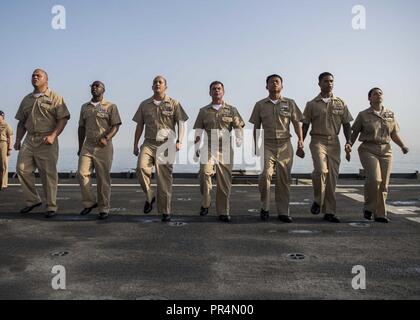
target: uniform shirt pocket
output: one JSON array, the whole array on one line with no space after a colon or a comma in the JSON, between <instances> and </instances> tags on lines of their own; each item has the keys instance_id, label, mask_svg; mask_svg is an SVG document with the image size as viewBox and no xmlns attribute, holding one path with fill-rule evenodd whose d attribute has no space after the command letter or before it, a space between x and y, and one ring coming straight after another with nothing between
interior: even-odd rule
<instances>
[{"instance_id":1,"label":"uniform shirt pocket","mask_svg":"<svg viewBox=\"0 0 420 320\"><path fill-rule=\"evenodd\" d=\"M46 102L42 102L40 103L39 104L39 105L42 109L47 111L49 112L53 111L54 107L52 104L53 103Z\"/></svg>"},{"instance_id":2,"label":"uniform shirt pocket","mask_svg":"<svg viewBox=\"0 0 420 320\"><path fill-rule=\"evenodd\" d=\"M174 111L172 110L162 110L162 115L167 116L169 117L174 115Z\"/></svg>"},{"instance_id":3,"label":"uniform shirt pocket","mask_svg":"<svg viewBox=\"0 0 420 320\"><path fill-rule=\"evenodd\" d=\"M344 115L344 111L345 111L343 106L339 105L333 105L331 109L331 113L336 116L342 116Z\"/></svg>"},{"instance_id":4,"label":"uniform shirt pocket","mask_svg":"<svg viewBox=\"0 0 420 320\"><path fill-rule=\"evenodd\" d=\"M215 124L216 122L214 118L212 117L207 118L203 119L204 130L205 129L207 130L216 129L216 125Z\"/></svg>"},{"instance_id":5,"label":"uniform shirt pocket","mask_svg":"<svg viewBox=\"0 0 420 320\"><path fill-rule=\"evenodd\" d=\"M268 127L273 127L274 125L274 118L275 114L271 108L267 106L268 107L265 107L261 108L261 113L260 113L262 125Z\"/></svg>"},{"instance_id":6,"label":"uniform shirt pocket","mask_svg":"<svg viewBox=\"0 0 420 320\"><path fill-rule=\"evenodd\" d=\"M375 133L378 126L378 125L377 121L373 120L365 120L363 123L363 131L365 131L367 133Z\"/></svg>"},{"instance_id":7,"label":"uniform shirt pocket","mask_svg":"<svg viewBox=\"0 0 420 320\"><path fill-rule=\"evenodd\" d=\"M289 105L285 104L278 106L277 109L280 116L285 117L290 117L291 115L291 111Z\"/></svg>"},{"instance_id":8,"label":"uniform shirt pocket","mask_svg":"<svg viewBox=\"0 0 420 320\"><path fill-rule=\"evenodd\" d=\"M105 112L98 112L96 116L99 118L103 119L107 119L109 118L109 114Z\"/></svg>"},{"instance_id":9,"label":"uniform shirt pocket","mask_svg":"<svg viewBox=\"0 0 420 320\"><path fill-rule=\"evenodd\" d=\"M161 109L162 116L163 115L169 117L173 116L174 114L174 107L172 105L168 104L164 104Z\"/></svg>"},{"instance_id":10,"label":"uniform shirt pocket","mask_svg":"<svg viewBox=\"0 0 420 320\"><path fill-rule=\"evenodd\" d=\"M389 134L390 134L394 131L395 125L395 123L394 118L386 118L384 122L384 126L385 125L387 129Z\"/></svg>"},{"instance_id":11,"label":"uniform shirt pocket","mask_svg":"<svg viewBox=\"0 0 420 320\"><path fill-rule=\"evenodd\" d=\"M156 116L154 112L152 111L145 111L144 116L144 122L147 124L154 124L155 122L155 118Z\"/></svg>"}]
</instances>

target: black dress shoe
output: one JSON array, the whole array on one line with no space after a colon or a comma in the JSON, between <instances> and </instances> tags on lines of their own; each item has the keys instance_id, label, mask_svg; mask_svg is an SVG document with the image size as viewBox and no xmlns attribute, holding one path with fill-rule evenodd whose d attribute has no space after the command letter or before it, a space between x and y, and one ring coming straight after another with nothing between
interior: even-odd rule
<instances>
[{"instance_id":1,"label":"black dress shoe","mask_svg":"<svg viewBox=\"0 0 420 320\"><path fill-rule=\"evenodd\" d=\"M260 217L262 221L267 221L269 218L269 211L264 211L266 210L261 209L260 213Z\"/></svg>"},{"instance_id":2,"label":"black dress shoe","mask_svg":"<svg viewBox=\"0 0 420 320\"><path fill-rule=\"evenodd\" d=\"M161 221L164 222L170 222L171 220L171 215L167 214L163 214L162 217Z\"/></svg>"},{"instance_id":3,"label":"black dress shoe","mask_svg":"<svg viewBox=\"0 0 420 320\"><path fill-rule=\"evenodd\" d=\"M364 218L367 220L372 220L373 214L373 213L367 210L365 210L364 213Z\"/></svg>"},{"instance_id":4,"label":"black dress shoe","mask_svg":"<svg viewBox=\"0 0 420 320\"><path fill-rule=\"evenodd\" d=\"M278 219L281 221L285 223L292 223L293 221L293 220L290 216L284 215L280 215L279 214Z\"/></svg>"},{"instance_id":5,"label":"black dress shoe","mask_svg":"<svg viewBox=\"0 0 420 320\"><path fill-rule=\"evenodd\" d=\"M208 215L209 211L209 208L207 208L201 207L200 212L200 216L204 216Z\"/></svg>"},{"instance_id":6,"label":"black dress shoe","mask_svg":"<svg viewBox=\"0 0 420 320\"><path fill-rule=\"evenodd\" d=\"M86 215L90 213L93 209L98 207L98 204L97 203L92 206L88 208L84 208L80 213L80 215Z\"/></svg>"},{"instance_id":7,"label":"black dress shoe","mask_svg":"<svg viewBox=\"0 0 420 320\"><path fill-rule=\"evenodd\" d=\"M320 213L320 205L315 202L314 201L311 207L311 213L315 215L321 214Z\"/></svg>"},{"instance_id":8,"label":"black dress shoe","mask_svg":"<svg viewBox=\"0 0 420 320\"><path fill-rule=\"evenodd\" d=\"M153 205L155 201L155 197L153 197L152 201L150 203L146 201L144 207L144 213L146 214L151 212L153 208Z\"/></svg>"},{"instance_id":9,"label":"black dress shoe","mask_svg":"<svg viewBox=\"0 0 420 320\"><path fill-rule=\"evenodd\" d=\"M340 223L340 220L333 214L325 214L324 216L324 220L334 223Z\"/></svg>"},{"instance_id":10,"label":"black dress shoe","mask_svg":"<svg viewBox=\"0 0 420 320\"><path fill-rule=\"evenodd\" d=\"M390 221L389 219L384 217L379 217L381 218L375 218L375 222L384 223L389 223Z\"/></svg>"},{"instance_id":11,"label":"black dress shoe","mask_svg":"<svg viewBox=\"0 0 420 320\"><path fill-rule=\"evenodd\" d=\"M45 216L45 218L51 218L55 216L56 216L56 212L54 211L48 211Z\"/></svg>"},{"instance_id":12,"label":"black dress shoe","mask_svg":"<svg viewBox=\"0 0 420 320\"><path fill-rule=\"evenodd\" d=\"M40 203L30 206L25 207L19 211L21 212L19 213L25 214L31 212L33 209L42 205L41 201Z\"/></svg>"},{"instance_id":13,"label":"black dress shoe","mask_svg":"<svg viewBox=\"0 0 420 320\"><path fill-rule=\"evenodd\" d=\"M98 216L98 217L100 220L104 220L108 218L109 217L109 213L107 212L100 212Z\"/></svg>"},{"instance_id":14,"label":"black dress shoe","mask_svg":"<svg viewBox=\"0 0 420 320\"><path fill-rule=\"evenodd\" d=\"M220 215L219 218L220 221L227 223L231 222L231 219L229 215Z\"/></svg>"}]
</instances>

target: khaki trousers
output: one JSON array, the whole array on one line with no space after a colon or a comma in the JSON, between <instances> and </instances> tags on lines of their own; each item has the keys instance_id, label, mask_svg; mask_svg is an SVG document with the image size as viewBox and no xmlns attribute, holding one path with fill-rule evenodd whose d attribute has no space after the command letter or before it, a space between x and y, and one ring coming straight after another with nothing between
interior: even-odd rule
<instances>
[{"instance_id":1,"label":"khaki trousers","mask_svg":"<svg viewBox=\"0 0 420 320\"><path fill-rule=\"evenodd\" d=\"M111 140L106 147L93 146L86 143L84 144L80 154L78 166L78 178L81 190L83 205L85 209L91 207L98 202L98 211L100 212L109 213L110 209L111 191L111 181L110 174L113 158L113 146ZM92 189L92 180L91 176L95 169L97 184L97 201L93 190Z\"/></svg>"},{"instance_id":2,"label":"khaki trousers","mask_svg":"<svg viewBox=\"0 0 420 320\"><path fill-rule=\"evenodd\" d=\"M322 214L336 214L336 199L335 194L336 186L339 174L340 159L341 149L338 137L330 137L312 136L310 146L314 168L312 175L312 179L314 191L314 201L320 205Z\"/></svg>"},{"instance_id":3,"label":"khaki trousers","mask_svg":"<svg viewBox=\"0 0 420 320\"><path fill-rule=\"evenodd\" d=\"M361 163L366 173L365 189L364 190L365 201L364 210L368 210L374 214L375 218L387 217L386 206L386 202L392 165L392 152L390 144L376 144L364 142L361 145L358 150Z\"/></svg>"},{"instance_id":4,"label":"khaki trousers","mask_svg":"<svg viewBox=\"0 0 420 320\"><path fill-rule=\"evenodd\" d=\"M217 215L229 215L230 211L229 203L231 190L232 180L233 156L233 149L230 147L230 157L225 157L221 151L217 152L213 157L212 155L210 147L208 150L207 156L208 162L200 164L199 178L201 197L202 195L202 202L201 206L204 208L209 208L211 204L212 177L216 174L217 187L216 196L216 211ZM202 153L204 157L206 156Z\"/></svg>"},{"instance_id":5,"label":"khaki trousers","mask_svg":"<svg viewBox=\"0 0 420 320\"><path fill-rule=\"evenodd\" d=\"M152 170L155 165L156 170L157 188L157 209L159 214L171 214L171 206L172 192L173 176L172 178L173 166L171 163L159 163L157 153L159 146L163 144L152 140L145 140L140 149L140 153L138 158L137 171L138 178L142 189L146 196L146 201L151 202L155 195L151 187Z\"/></svg>"},{"instance_id":6,"label":"khaki trousers","mask_svg":"<svg viewBox=\"0 0 420 320\"><path fill-rule=\"evenodd\" d=\"M271 182L274 172L276 172L275 197L278 215L290 215L289 210L290 195L291 173L293 162L293 149L290 140L276 141L277 140L271 141L266 140L264 143L264 163L263 170L259 178L259 187L261 198L261 205L263 210L268 211L270 210L270 206Z\"/></svg>"},{"instance_id":7,"label":"khaki trousers","mask_svg":"<svg viewBox=\"0 0 420 320\"><path fill-rule=\"evenodd\" d=\"M45 135L36 135L28 134L19 152L17 162L17 172L27 206L31 206L41 202L41 199L35 187L35 169L37 168L40 174L43 187L47 203L47 211L57 211L57 202L56 204L58 179L57 168L59 149L58 139L56 139L53 145L46 145L42 143L42 141Z\"/></svg>"},{"instance_id":8,"label":"khaki trousers","mask_svg":"<svg viewBox=\"0 0 420 320\"><path fill-rule=\"evenodd\" d=\"M0 188L7 188L8 184L8 154L7 156L8 150L8 143L4 141L0 141Z\"/></svg>"}]
</instances>

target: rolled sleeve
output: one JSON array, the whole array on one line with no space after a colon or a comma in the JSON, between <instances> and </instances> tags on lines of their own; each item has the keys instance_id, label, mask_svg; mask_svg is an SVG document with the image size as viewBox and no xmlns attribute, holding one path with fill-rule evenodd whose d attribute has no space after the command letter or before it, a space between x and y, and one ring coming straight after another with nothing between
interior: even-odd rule
<instances>
[{"instance_id":1,"label":"rolled sleeve","mask_svg":"<svg viewBox=\"0 0 420 320\"><path fill-rule=\"evenodd\" d=\"M342 118L342 122L343 124L347 124L353 121L354 120L346 104L345 106L345 111Z\"/></svg>"},{"instance_id":2,"label":"rolled sleeve","mask_svg":"<svg viewBox=\"0 0 420 320\"><path fill-rule=\"evenodd\" d=\"M194 124L193 129L204 129L203 116L203 112L201 109L198 115Z\"/></svg>"},{"instance_id":3,"label":"rolled sleeve","mask_svg":"<svg viewBox=\"0 0 420 320\"><path fill-rule=\"evenodd\" d=\"M258 128L260 128L262 120L261 119L259 103L258 103L255 105L250 118L249 121L251 123Z\"/></svg>"},{"instance_id":4,"label":"rolled sleeve","mask_svg":"<svg viewBox=\"0 0 420 320\"><path fill-rule=\"evenodd\" d=\"M7 125L7 132L9 136L13 136L14 134L12 127L9 125Z\"/></svg>"},{"instance_id":5,"label":"rolled sleeve","mask_svg":"<svg viewBox=\"0 0 420 320\"><path fill-rule=\"evenodd\" d=\"M21 122L26 122L26 117L24 113L24 107L25 99L23 99L15 116L15 119Z\"/></svg>"},{"instance_id":6,"label":"rolled sleeve","mask_svg":"<svg viewBox=\"0 0 420 320\"><path fill-rule=\"evenodd\" d=\"M352 126L351 131L352 129L351 137L350 141L351 141L353 145L357 139L358 136L362 129L362 116L363 115L359 114L356 119Z\"/></svg>"},{"instance_id":7,"label":"rolled sleeve","mask_svg":"<svg viewBox=\"0 0 420 320\"><path fill-rule=\"evenodd\" d=\"M119 108L115 105L114 104L111 110L111 126L115 126L123 124L122 123L118 109Z\"/></svg>"},{"instance_id":8,"label":"rolled sleeve","mask_svg":"<svg viewBox=\"0 0 420 320\"><path fill-rule=\"evenodd\" d=\"M302 122L305 124L310 124L312 121L312 105L308 102L306 105L305 109L304 109Z\"/></svg>"},{"instance_id":9,"label":"rolled sleeve","mask_svg":"<svg viewBox=\"0 0 420 320\"><path fill-rule=\"evenodd\" d=\"M292 106L291 121L295 124L299 124L303 119L303 115L301 111L294 100L292 100Z\"/></svg>"},{"instance_id":10,"label":"rolled sleeve","mask_svg":"<svg viewBox=\"0 0 420 320\"><path fill-rule=\"evenodd\" d=\"M177 103L175 107L176 108L175 113L175 120L177 123L182 122L186 122L189 118L185 111L180 103Z\"/></svg>"},{"instance_id":11,"label":"rolled sleeve","mask_svg":"<svg viewBox=\"0 0 420 320\"><path fill-rule=\"evenodd\" d=\"M144 121L143 112L142 103L138 108L132 120L137 123L138 126L144 126Z\"/></svg>"},{"instance_id":12,"label":"rolled sleeve","mask_svg":"<svg viewBox=\"0 0 420 320\"><path fill-rule=\"evenodd\" d=\"M58 97L56 102L56 119L58 120L65 119L69 120L70 118L70 113L62 97Z\"/></svg>"}]
</instances>

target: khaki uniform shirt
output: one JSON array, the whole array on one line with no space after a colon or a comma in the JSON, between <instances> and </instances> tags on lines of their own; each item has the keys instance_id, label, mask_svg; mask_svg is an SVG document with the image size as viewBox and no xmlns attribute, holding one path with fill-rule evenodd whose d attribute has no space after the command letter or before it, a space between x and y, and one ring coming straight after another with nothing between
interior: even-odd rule
<instances>
[{"instance_id":1,"label":"khaki uniform shirt","mask_svg":"<svg viewBox=\"0 0 420 320\"><path fill-rule=\"evenodd\" d=\"M0 124L0 142L8 142L8 137L13 136L13 130L10 125L6 122L2 123L4 124Z\"/></svg>"},{"instance_id":2,"label":"khaki uniform shirt","mask_svg":"<svg viewBox=\"0 0 420 320\"><path fill-rule=\"evenodd\" d=\"M218 136L224 131L230 132L234 129L242 129L245 125L243 120L241 116L236 108L224 102L219 110L214 109L211 104L201 108L198 115L195 123L193 129L203 129L206 133L210 143L211 139L212 130L217 130L216 132Z\"/></svg>"},{"instance_id":3,"label":"khaki uniform shirt","mask_svg":"<svg viewBox=\"0 0 420 320\"><path fill-rule=\"evenodd\" d=\"M249 122L253 124L258 128L263 127L264 131L264 140L283 140L291 138L290 129L290 123L299 124L303 117L301 112L294 100L284 97L282 97L275 105L268 97L256 103L251 116Z\"/></svg>"},{"instance_id":4,"label":"khaki uniform shirt","mask_svg":"<svg viewBox=\"0 0 420 320\"><path fill-rule=\"evenodd\" d=\"M86 132L86 143L96 145L99 141L102 138L110 131L111 127L123 124L120 117L117 106L111 102L104 100L100 104L95 107L90 101L82 105L80 115L79 123L79 127L85 128Z\"/></svg>"},{"instance_id":5,"label":"khaki uniform shirt","mask_svg":"<svg viewBox=\"0 0 420 320\"><path fill-rule=\"evenodd\" d=\"M70 114L64 101L63 98L51 90L49 88L43 95L37 98L31 93L26 96L21 103L15 118L19 121L24 123L25 127L29 134L39 134L50 133L55 130L58 120L67 118L70 119Z\"/></svg>"},{"instance_id":6,"label":"khaki uniform shirt","mask_svg":"<svg viewBox=\"0 0 420 320\"><path fill-rule=\"evenodd\" d=\"M339 134L342 124L349 124L353 119L345 102L340 98L333 95L329 103L328 104L323 101L321 95L319 95L314 99L307 103L304 113L303 123L308 124L312 124L311 135L314 136L325 136L323 137L336 136Z\"/></svg>"},{"instance_id":7,"label":"khaki uniform shirt","mask_svg":"<svg viewBox=\"0 0 420 320\"><path fill-rule=\"evenodd\" d=\"M364 142L369 142L377 144L388 144L391 140L391 135L399 132L399 127L394 114L390 109L383 107L380 115L376 115L373 108L371 107L359 113L352 127L352 140L350 141L355 141L360 132L359 141Z\"/></svg>"},{"instance_id":8,"label":"khaki uniform shirt","mask_svg":"<svg viewBox=\"0 0 420 320\"><path fill-rule=\"evenodd\" d=\"M161 141L166 139L171 131L175 133L175 125L188 120L188 117L180 103L168 96L167 95L158 107L154 102L154 98L152 97L142 102L132 120L137 123L138 126L146 126L145 131L145 139Z\"/></svg>"}]
</instances>

